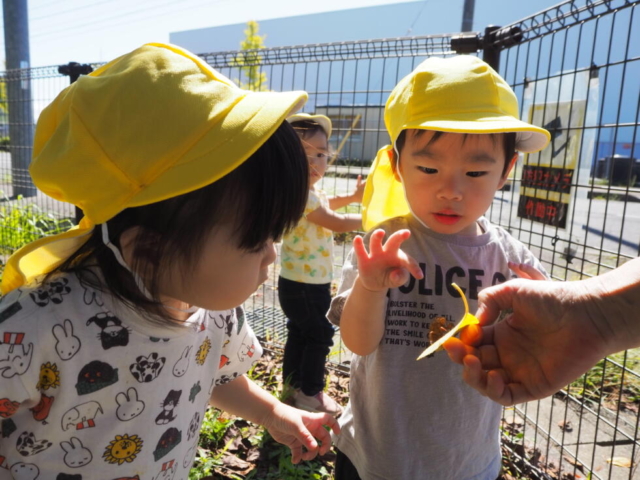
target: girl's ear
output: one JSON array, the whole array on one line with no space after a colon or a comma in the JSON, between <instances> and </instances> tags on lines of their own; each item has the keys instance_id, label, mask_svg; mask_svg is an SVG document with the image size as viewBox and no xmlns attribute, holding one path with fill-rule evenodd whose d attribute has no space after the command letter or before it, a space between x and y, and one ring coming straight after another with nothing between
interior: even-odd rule
<instances>
[{"instance_id":1,"label":"girl's ear","mask_svg":"<svg viewBox=\"0 0 640 480\"><path fill-rule=\"evenodd\" d=\"M140 230L141 227L135 226L126 230L121 234L119 239L120 249L123 257L125 261L128 265L131 265L131 262L135 244L135 240Z\"/></svg>"},{"instance_id":2,"label":"girl's ear","mask_svg":"<svg viewBox=\"0 0 640 480\"><path fill-rule=\"evenodd\" d=\"M518 159L519 155L519 154L517 151L509 162L509 164L503 176L502 177L498 186L498 190L502 188L506 182L510 173Z\"/></svg>"}]
</instances>

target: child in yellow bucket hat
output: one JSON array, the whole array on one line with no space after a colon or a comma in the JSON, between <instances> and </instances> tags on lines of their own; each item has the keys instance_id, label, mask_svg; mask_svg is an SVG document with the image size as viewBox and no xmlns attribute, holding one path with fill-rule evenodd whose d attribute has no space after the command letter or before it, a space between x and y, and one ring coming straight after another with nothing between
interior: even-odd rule
<instances>
[{"instance_id":1,"label":"child in yellow bucket hat","mask_svg":"<svg viewBox=\"0 0 640 480\"><path fill-rule=\"evenodd\" d=\"M284 401L288 396L293 405L304 410L325 412L336 416L341 413L342 407L324 391L326 358L333 343L334 329L325 316L331 301L331 282L333 278L333 232L345 232L362 229L361 214L342 214L334 212L339 208L362 201L364 185L359 175L356 181L356 187L352 194L328 197L320 187L320 182L326 172L330 155L328 141L331 135L332 122L327 116L298 113L287 119L301 139L309 165L309 191L304 214L297 226L284 236L281 251L281 267L278 282L278 296L280 305L287 318L287 338L283 354Z\"/></svg>"},{"instance_id":2,"label":"child in yellow bucket hat","mask_svg":"<svg viewBox=\"0 0 640 480\"><path fill-rule=\"evenodd\" d=\"M500 406L473 391L460 379L459 368L441 351L417 362L416 358L428 345L463 316L461 298L452 283L460 284L474 310L479 290L518 275L534 279L545 278L546 272L532 253L500 227L492 226L483 215L490 206L496 191L502 187L518 156L517 151L532 152L545 148L550 136L545 130L518 120L518 101L507 83L488 65L472 55L447 58L428 58L396 85L385 106L385 121L392 143L379 151L367 180L363 202L366 238L357 237L345 264L339 294L333 299L328 318L340 326L343 343L352 351L350 400L340 420L342 433L335 438L337 448L336 479L419 479L493 480L499 475L501 460L499 437Z\"/></svg>"},{"instance_id":3,"label":"child in yellow bucket hat","mask_svg":"<svg viewBox=\"0 0 640 480\"><path fill-rule=\"evenodd\" d=\"M0 337L21 338L21 345L0 343L0 397L3 401L0 448L10 469L23 464L46 479L69 471L87 478L154 477L169 472L172 478L187 478L196 451L200 426L209 403L266 426L275 439L291 447L293 463L328 451L331 441L323 426L338 430L330 415L302 412L279 402L244 376L261 354L261 348L239 305L266 279L268 267L276 258L273 242L298 221L306 203L308 170L303 148L285 118L304 104L306 93L245 92L190 52L171 45L148 44L111 62L66 88L41 114L36 131L31 175L36 186L52 197L78 205L85 215L78 227L60 235L45 238L24 247L8 260L2 282L3 298L0 307Z\"/></svg>"}]
</instances>

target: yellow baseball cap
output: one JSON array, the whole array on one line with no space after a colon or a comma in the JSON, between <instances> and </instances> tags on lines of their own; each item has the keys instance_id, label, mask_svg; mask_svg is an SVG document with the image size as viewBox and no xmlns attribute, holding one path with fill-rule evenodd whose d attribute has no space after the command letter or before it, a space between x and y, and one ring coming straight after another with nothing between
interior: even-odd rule
<instances>
[{"instance_id":1,"label":"yellow baseball cap","mask_svg":"<svg viewBox=\"0 0 640 480\"><path fill-rule=\"evenodd\" d=\"M409 213L402 184L397 180L393 172L393 145L402 131L406 129L424 129L455 133L480 134L516 132L516 150L531 153L541 150L549 143L550 133L544 129L519 120L519 112L517 98L508 84L486 63L474 56L461 55L447 58L433 57L426 60L398 83L391 93L385 107L384 121L392 143L379 150L367 179L363 201L363 226L367 231L384 220Z\"/></svg>"},{"instance_id":2,"label":"yellow baseball cap","mask_svg":"<svg viewBox=\"0 0 640 480\"><path fill-rule=\"evenodd\" d=\"M30 173L36 186L52 198L79 206L85 215L79 225L64 233L40 239L18 250L7 262L0 289L6 293L55 268L86 242L95 225L105 222L127 208L151 204L196 190L214 182L234 170L253 154L275 131L289 115L301 108L307 100L307 92L254 92L242 90L195 55L177 46L154 43L143 46L110 62L66 88L40 115L36 128Z\"/></svg>"},{"instance_id":3,"label":"yellow baseball cap","mask_svg":"<svg viewBox=\"0 0 640 480\"><path fill-rule=\"evenodd\" d=\"M297 113L287 118L287 121L290 123L302 121L313 121L320 125L326 134L328 138L331 136L332 130L332 123L330 119L326 116L322 115L314 115L306 113Z\"/></svg>"}]
</instances>

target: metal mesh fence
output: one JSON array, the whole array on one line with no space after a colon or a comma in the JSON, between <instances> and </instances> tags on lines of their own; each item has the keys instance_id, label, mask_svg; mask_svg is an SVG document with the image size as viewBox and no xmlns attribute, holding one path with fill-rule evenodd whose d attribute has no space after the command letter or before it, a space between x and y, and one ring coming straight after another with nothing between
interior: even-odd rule
<instances>
[{"instance_id":1,"label":"metal mesh fence","mask_svg":"<svg viewBox=\"0 0 640 480\"><path fill-rule=\"evenodd\" d=\"M635 205L640 199L640 144L638 138L640 58L640 0L567 1L508 26L486 29L483 34L447 35L375 40L203 54L208 63L241 85L255 90L306 90L310 96L304 111L329 115L335 128L330 142L336 157L319 186L330 195L353 191L358 174L365 176L378 148L388 142L383 120L384 103L395 84L426 57L465 53L478 54L497 67L519 98L522 119L547 127L554 141L543 153L524 156L486 214L490 221L504 227L539 257L554 280L575 280L603 273L640 254L640 216ZM640 405L640 350L635 349L604 359L595 369L553 397L506 410L502 426L504 443L511 451L510 469L525 478L640 479L639 409ZM74 209L34 191L26 169L32 148L34 118L70 81L58 73L56 66L3 72L0 81L6 94L0 102L0 189L4 198L0 208L0 253L3 259L20 246L38 236L64 229L74 218ZM276 288L279 267L276 263L266 284L245 303L250 322L265 341L281 346L286 335L285 319L278 305ZM351 234L336 235L335 278L339 278L344 257L350 246ZM347 368L350 355L337 337L330 361L338 368ZM344 210L358 212L357 204Z\"/></svg>"}]
</instances>

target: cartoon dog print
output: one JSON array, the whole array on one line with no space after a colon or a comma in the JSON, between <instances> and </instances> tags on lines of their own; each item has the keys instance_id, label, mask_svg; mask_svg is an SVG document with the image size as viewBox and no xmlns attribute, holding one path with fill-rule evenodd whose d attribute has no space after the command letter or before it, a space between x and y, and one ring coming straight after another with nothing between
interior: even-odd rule
<instances>
[{"instance_id":1,"label":"cartoon dog print","mask_svg":"<svg viewBox=\"0 0 640 480\"><path fill-rule=\"evenodd\" d=\"M55 304L61 304L63 301L63 296L70 293L71 289L68 285L68 279L62 278L57 280L51 281L43 285L35 291L29 294L36 305L43 307L48 305L50 301Z\"/></svg>"},{"instance_id":2,"label":"cartoon dog print","mask_svg":"<svg viewBox=\"0 0 640 480\"><path fill-rule=\"evenodd\" d=\"M131 387L125 392L127 393L121 392L116 395L116 401L119 406L116 411L117 418L122 421L128 421L136 417L141 414L145 407L145 403L141 400L138 399L138 393L135 388Z\"/></svg>"},{"instance_id":3,"label":"cartoon dog print","mask_svg":"<svg viewBox=\"0 0 640 480\"><path fill-rule=\"evenodd\" d=\"M97 337L101 340L101 342L103 349L107 350L113 347L120 346L126 346L129 341L129 331L127 327L122 326L122 323L120 319L108 313L101 312L87 320L86 325L88 326L94 322L101 330Z\"/></svg>"},{"instance_id":4,"label":"cartoon dog print","mask_svg":"<svg viewBox=\"0 0 640 480\"><path fill-rule=\"evenodd\" d=\"M78 405L70 409L62 416L61 425L63 431L67 431L70 427L75 427L76 430L95 426L95 419L98 414L103 414L103 410L100 404L96 401L90 401L79 405Z\"/></svg>"},{"instance_id":5,"label":"cartoon dog print","mask_svg":"<svg viewBox=\"0 0 640 480\"><path fill-rule=\"evenodd\" d=\"M55 348L58 355L63 361L69 360L80 350L81 344L80 339L76 336L73 335L73 323L68 319L65 320L63 325L57 324L53 326L52 332L57 341Z\"/></svg>"},{"instance_id":6,"label":"cartoon dog print","mask_svg":"<svg viewBox=\"0 0 640 480\"><path fill-rule=\"evenodd\" d=\"M136 363L130 364L130 370L135 379L142 383L148 383L158 377L164 366L166 359L165 357L159 357L157 353L154 352L147 356L138 356L136 359Z\"/></svg>"},{"instance_id":7,"label":"cartoon dog print","mask_svg":"<svg viewBox=\"0 0 640 480\"><path fill-rule=\"evenodd\" d=\"M72 437L70 442L63 441L59 444L65 452L63 460L66 465L71 468L79 468L91 462L92 458L92 454L90 450L83 446L82 442L76 437Z\"/></svg>"},{"instance_id":8,"label":"cartoon dog print","mask_svg":"<svg viewBox=\"0 0 640 480\"><path fill-rule=\"evenodd\" d=\"M17 440L16 444L16 448L19 453L23 456L30 456L35 455L49 448L52 444L51 442L45 439L41 440L36 440L35 436L32 432L26 432L21 433Z\"/></svg>"}]
</instances>

